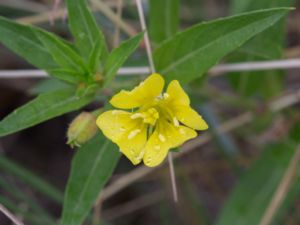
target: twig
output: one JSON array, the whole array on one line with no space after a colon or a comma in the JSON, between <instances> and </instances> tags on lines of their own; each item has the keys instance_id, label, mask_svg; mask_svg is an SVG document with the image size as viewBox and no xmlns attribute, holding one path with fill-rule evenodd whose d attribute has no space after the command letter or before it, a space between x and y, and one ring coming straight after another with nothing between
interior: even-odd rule
<instances>
[{"instance_id":1,"label":"twig","mask_svg":"<svg viewBox=\"0 0 300 225\"><path fill-rule=\"evenodd\" d=\"M220 65L213 67L210 71L211 76L215 76L219 75L223 73L230 72L252 71L266 70L283 69L300 68L300 58L294 59L277 60L271 61L256 62L238 63Z\"/></svg>"},{"instance_id":2,"label":"twig","mask_svg":"<svg viewBox=\"0 0 300 225\"><path fill-rule=\"evenodd\" d=\"M0 211L5 215L16 225L23 225L25 224L21 221L15 216L6 208L1 204L0 205Z\"/></svg>"},{"instance_id":3,"label":"twig","mask_svg":"<svg viewBox=\"0 0 300 225\"><path fill-rule=\"evenodd\" d=\"M115 194L127 187L131 184L145 176L157 170L166 164L162 164L161 166L152 168L142 166L122 176L102 191L101 197L103 201L106 200ZM254 116L253 112L247 112L240 115L222 124L217 130L220 134L227 133L238 128L247 124L253 120ZM179 158L193 150L197 147L201 146L209 142L212 138L211 134L206 133L201 136L188 142L182 146L181 151L174 156L174 158ZM281 104L282 97L274 101L269 104L270 110L276 112L284 109L293 105L297 103L290 101L289 105L285 105ZM293 96L298 96L299 92L300 91L296 91L298 92L289 94L289 98L293 98ZM288 96L284 96L285 99ZM298 98L298 102L300 101Z\"/></svg>"},{"instance_id":4,"label":"twig","mask_svg":"<svg viewBox=\"0 0 300 225\"><path fill-rule=\"evenodd\" d=\"M259 224L260 225L269 225L272 221L273 218L284 199L287 194L288 190L289 190L295 176L300 159L300 147L299 145L295 152L283 177L280 183L277 188L277 189L272 198Z\"/></svg>"},{"instance_id":5,"label":"twig","mask_svg":"<svg viewBox=\"0 0 300 225\"><path fill-rule=\"evenodd\" d=\"M93 215L93 219L92 223L93 225L97 225L100 224L101 218L102 205L102 201L98 201L98 202L94 207Z\"/></svg>"},{"instance_id":6,"label":"twig","mask_svg":"<svg viewBox=\"0 0 300 225\"><path fill-rule=\"evenodd\" d=\"M113 47L115 48L119 45L120 39L120 28L119 24L116 24L115 29L115 31L113 39ZM121 21L122 19L122 12L123 4L123 0L117 0L117 7L116 14Z\"/></svg>"},{"instance_id":7,"label":"twig","mask_svg":"<svg viewBox=\"0 0 300 225\"><path fill-rule=\"evenodd\" d=\"M212 76L218 76L227 72L255 71L262 70L286 69L293 69L300 68L300 59L292 59L272 61L257 62L239 63L218 65L214 67L207 72ZM48 76L46 72L39 70L0 70L0 78L43 78ZM149 67L123 67L118 71L118 75L140 75L149 74L150 72Z\"/></svg>"},{"instance_id":8,"label":"twig","mask_svg":"<svg viewBox=\"0 0 300 225\"><path fill-rule=\"evenodd\" d=\"M50 17L53 21L59 18L60 18L64 17L66 9L62 8L56 10L55 15L53 15L52 11L49 11L42 13L36 15L23 17L15 20L18 22L24 24L34 24L43 23L49 21L49 19Z\"/></svg>"},{"instance_id":9,"label":"twig","mask_svg":"<svg viewBox=\"0 0 300 225\"><path fill-rule=\"evenodd\" d=\"M136 3L138 11L141 27L144 32L144 38L147 54L151 73L155 73L155 68L153 60L151 44L150 41L146 24L145 19L145 18L142 5L141 0L136 0Z\"/></svg>"},{"instance_id":10,"label":"twig","mask_svg":"<svg viewBox=\"0 0 300 225\"><path fill-rule=\"evenodd\" d=\"M133 27L126 23L115 14L109 6L104 3L100 0L90 0L93 6L101 12L114 23L120 27L127 35L132 36L136 35L137 33L135 29Z\"/></svg>"},{"instance_id":11,"label":"twig","mask_svg":"<svg viewBox=\"0 0 300 225\"><path fill-rule=\"evenodd\" d=\"M49 10L49 8L43 4L37 2L25 0L26 1L14 0L6 0L8 1L1 0L1 5L3 5L9 7L15 8L28 11L31 12L36 12L38 13L43 12Z\"/></svg>"},{"instance_id":12,"label":"twig","mask_svg":"<svg viewBox=\"0 0 300 225\"><path fill-rule=\"evenodd\" d=\"M149 206L155 204L163 198L164 198L164 196L163 192L159 191L155 191L155 192L148 194L144 195L121 205L119 205L104 211L103 213L103 217L107 220L113 220L120 217L133 212Z\"/></svg>"}]
</instances>

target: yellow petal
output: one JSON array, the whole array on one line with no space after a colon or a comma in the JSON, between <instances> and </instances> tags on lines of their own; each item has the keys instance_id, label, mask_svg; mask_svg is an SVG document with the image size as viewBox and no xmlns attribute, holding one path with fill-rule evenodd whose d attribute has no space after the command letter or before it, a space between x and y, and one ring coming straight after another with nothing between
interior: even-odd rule
<instances>
[{"instance_id":1,"label":"yellow petal","mask_svg":"<svg viewBox=\"0 0 300 225\"><path fill-rule=\"evenodd\" d=\"M172 101L172 104L181 105L189 105L190 103L189 97L188 96L183 89L177 80L172 80L174 81L171 81L167 89L167 95L164 97L170 98L170 101Z\"/></svg>"},{"instance_id":2,"label":"yellow petal","mask_svg":"<svg viewBox=\"0 0 300 225\"><path fill-rule=\"evenodd\" d=\"M144 164L149 167L154 167L160 164L166 157L170 148L170 143L165 140L163 134L161 134L157 131L154 131L152 135L150 137L144 149L145 153L143 160Z\"/></svg>"},{"instance_id":3,"label":"yellow petal","mask_svg":"<svg viewBox=\"0 0 300 225\"><path fill-rule=\"evenodd\" d=\"M144 156L142 151L147 140L147 131L146 127L143 122L139 119L134 119L136 120L131 119L132 114L121 110L112 110L103 113L98 117L97 122L98 127L102 130L103 134L119 146L121 152L134 164L138 164Z\"/></svg>"},{"instance_id":4,"label":"yellow petal","mask_svg":"<svg viewBox=\"0 0 300 225\"><path fill-rule=\"evenodd\" d=\"M175 106L173 109L173 111L178 120L182 123L191 128L198 130L204 130L208 129L208 126L204 119L194 110L189 106Z\"/></svg>"},{"instance_id":5,"label":"yellow petal","mask_svg":"<svg viewBox=\"0 0 300 225\"><path fill-rule=\"evenodd\" d=\"M159 165L166 157L170 148L174 148L179 146L188 140L193 138L197 136L197 133L193 130L187 127L183 126L175 126L165 120L160 120L155 130L149 139L145 147L145 153L143 161L146 166L153 167Z\"/></svg>"},{"instance_id":6,"label":"yellow petal","mask_svg":"<svg viewBox=\"0 0 300 225\"><path fill-rule=\"evenodd\" d=\"M113 97L110 101L110 103L114 106L118 108L125 109L130 109L138 107L145 104L149 104L151 102L158 96L161 94L164 84L164 80L161 75L157 74L151 74L145 81L141 83L131 91L127 91L123 90L114 96Z\"/></svg>"}]
</instances>

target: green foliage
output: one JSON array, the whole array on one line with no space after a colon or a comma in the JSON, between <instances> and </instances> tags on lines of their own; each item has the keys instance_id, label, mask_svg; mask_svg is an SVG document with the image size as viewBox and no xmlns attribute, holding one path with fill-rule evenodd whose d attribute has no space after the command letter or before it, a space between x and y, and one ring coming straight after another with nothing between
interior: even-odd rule
<instances>
[{"instance_id":1,"label":"green foliage","mask_svg":"<svg viewBox=\"0 0 300 225\"><path fill-rule=\"evenodd\" d=\"M79 74L83 74L87 72L87 70L85 67L84 61L82 59L72 48L65 44L61 41L54 35L45 31L37 29L35 32L40 40L50 53L55 61L59 65L66 70L68 70L76 72Z\"/></svg>"},{"instance_id":2,"label":"green foliage","mask_svg":"<svg viewBox=\"0 0 300 225\"><path fill-rule=\"evenodd\" d=\"M0 136L4 136L21 130L30 127L47 120L58 116L63 114L80 108L92 101L94 96L87 92L81 95L77 95L75 89L66 89L42 94L33 100L17 109L12 113L3 119L0 123Z\"/></svg>"},{"instance_id":3,"label":"green foliage","mask_svg":"<svg viewBox=\"0 0 300 225\"><path fill-rule=\"evenodd\" d=\"M281 143L272 145L265 149L261 157L250 170L246 172L234 189L231 195L227 201L216 224L219 225L232 225L230 224L249 225L258 224L270 202L270 201L288 166L293 156L297 146L288 141Z\"/></svg>"},{"instance_id":4,"label":"green foliage","mask_svg":"<svg viewBox=\"0 0 300 225\"><path fill-rule=\"evenodd\" d=\"M252 61L256 61L280 59L282 57L282 53L284 41L284 20L282 20L277 24L269 28L265 31L257 36L240 49L239 48L238 53L234 54L230 57L230 62ZM265 97L270 97L278 93L282 90L283 80L283 73L280 71L276 71L260 71L250 72L232 73L229 78L233 87L241 94L247 96L252 95L258 92ZM250 0L242 1L234 0L232 5L231 12L233 14L241 13L253 10L264 9L273 7L292 6L294 1L292 0L278 0L270 1Z\"/></svg>"},{"instance_id":5,"label":"green foliage","mask_svg":"<svg viewBox=\"0 0 300 225\"><path fill-rule=\"evenodd\" d=\"M150 2L149 0L150 7L149 30L149 34L152 42L156 44L158 44L172 36L176 33L178 29L179 19L179 13L180 1L178 0L166 0L162 1L158 0L151 0Z\"/></svg>"},{"instance_id":6,"label":"green foliage","mask_svg":"<svg viewBox=\"0 0 300 225\"><path fill-rule=\"evenodd\" d=\"M6 19L0 16L0 42L25 59L30 63L38 68L47 70L51 69L55 69L58 67L57 63L53 59L50 53L43 45L36 35L35 28L28 26L22 25Z\"/></svg>"},{"instance_id":7,"label":"green foliage","mask_svg":"<svg viewBox=\"0 0 300 225\"><path fill-rule=\"evenodd\" d=\"M169 80L176 79L180 80L182 82L187 82L203 75L208 69L214 65L223 57L240 46L252 37L271 26L286 14L291 9L287 8L276 8L278 9L262 10L236 16L196 25L184 31L179 33L161 45L154 53L154 59L157 70Z\"/></svg>"},{"instance_id":8,"label":"green foliage","mask_svg":"<svg viewBox=\"0 0 300 225\"><path fill-rule=\"evenodd\" d=\"M108 57L104 68L105 81L104 85L108 85L112 80L116 74L118 70L124 63L129 56L130 55L135 51L143 37L144 33L141 33L128 40L123 42L120 46L114 49Z\"/></svg>"},{"instance_id":9,"label":"green foliage","mask_svg":"<svg viewBox=\"0 0 300 225\"><path fill-rule=\"evenodd\" d=\"M6 172L16 177L34 189L58 203L62 203L63 197L62 193L57 189L47 182L43 180L31 172L27 169L12 161L5 157L5 156L1 155L0 158L0 165L1 171Z\"/></svg>"},{"instance_id":10,"label":"green foliage","mask_svg":"<svg viewBox=\"0 0 300 225\"><path fill-rule=\"evenodd\" d=\"M87 0L67 0L69 26L75 41L74 45L53 34L35 27L22 25L0 17L0 42L33 65L46 71L55 78L60 80L46 82L35 91L41 94L33 100L17 109L0 122L0 137L19 131L60 115L79 109L93 101L104 96L99 95L103 87L113 89L112 81L118 70L138 47L143 37L143 33L125 41L109 53L104 37L87 5ZM242 49L246 52L252 50L262 58L279 58L281 54L282 36L276 34L283 31L280 26L271 27L277 22L288 12L289 8L277 8L252 12L196 25L182 32L176 34L179 22L179 0L168 0L162 1L150 0L150 26L149 33L154 43L159 47L155 50L154 59L157 70L168 80L177 79L182 82L188 82L197 78L203 78L206 72L226 55L238 48L250 39L264 30L269 29L267 33L252 41ZM78 149L72 162L72 166L64 198L61 225L81 225L89 213L96 199L111 175L119 159L120 155L116 145L107 140L101 133ZM294 148L284 143L272 147L264 153L262 157L245 176L237 187L222 214L218 225L231 224L256 224L274 191L292 155ZM21 167L15 165L4 157L0 157L0 168L11 173L58 203L62 202L62 194L54 188L37 178ZM244 12L249 10L248 3L255 9L263 7L271 7L265 5L254 7L251 1L236 1L235 12ZM45 224L40 218L30 218L31 214L26 214L33 224ZM8 200L0 197L11 208L18 212L18 208ZM251 85L257 81L246 80L246 84ZM33 208L38 212L44 213L33 204ZM114 86L120 85L124 89L124 82L120 82ZM5 183L0 178L0 183L4 188ZM27 197L20 194L20 198L24 199ZM287 151L279 151L286 147ZM281 4L277 6L286 4L281 0ZM257 56L250 56L257 60ZM248 79L243 77L238 79Z\"/></svg>"},{"instance_id":11,"label":"green foliage","mask_svg":"<svg viewBox=\"0 0 300 225\"><path fill-rule=\"evenodd\" d=\"M81 225L88 214L101 190L111 175L118 161L120 154L116 145L112 143L101 134L100 134L80 148L73 159L70 177L66 188L64 201L64 205L61 225Z\"/></svg>"},{"instance_id":12,"label":"green foliage","mask_svg":"<svg viewBox=\"0 0 300 225\"><path fill-rule=\"evenodd\" d=\"M86 0L67 0L67 6L69 14L69 25L72 33L75 39L75 43L84 58L88 60L94 48L98 45L97 48L98 49L100 58L99 59L103 60L107 57L108 53L107 47L104 38L104 36L97 25L95 20L88 8Z\"/></svg>"}]
</instances>

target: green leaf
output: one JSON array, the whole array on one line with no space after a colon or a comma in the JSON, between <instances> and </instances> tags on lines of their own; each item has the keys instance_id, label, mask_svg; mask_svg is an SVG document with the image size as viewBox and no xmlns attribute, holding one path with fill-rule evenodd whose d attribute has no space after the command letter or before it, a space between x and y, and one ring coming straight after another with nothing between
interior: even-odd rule
<instances>
[{"instance_id":1,"label":"green leaf","mask_svg":"<svg viewBox=\"0 0 300 225\"><path fill-rule=\"evenodd\" d=\"M266 149L261 157L241 179L236 186L226 203L221 213L216 225L230 225L234 224L243 225L249 225L258 224L270 202L293 156L297 146L288 141L285 142L280 144L275 144Z\"/></svg>"},{"instance_id":2,"label":"green leaf","mask_svg":"<svg viewBox=\"0 0 300 225\"><path fill-rule=\"evenodd\" d=\"M47 120L58 116L71 111L79 109L93 100L94 95L87 93L80 96L76 95L75 89L66 89L53 92L42 94L33 100L17 109L6 117L0 122L0 137L28 128Z\"/></svg>"},{"instance_id":3,"label":"green leaf","mask_svg":"<svg viewBox=\"0 0 300 225\"><path fill-rule=\"evenodd\" d=\"M67 5L69 16L69 25L72 33L75 39L75 42L83 57L84 57L88 60L90 55L99 40L101 47L101 59L103 60L108 56L108 52L104 36L100 30L93 16L87 6L87 0L67 0Z\"/></svg>"},{"instance_id":4,"label":"green leaf","mask_svg":"<svg viewBox=\"0 0 300 225\"><path fill-rule=\"evenodd\" d=\"M179 0L163 0L165 1L157 0L153 0L149 1L150 6L149 27L149 34L150 36L152 41L158 44L168 38L172 36L177 32L179 21Z\"/></svg>"},{"instance_id":5,"label":"green leaf","mask_svg":"<svg viewBox=\"0 0 300 225\"><path fill-rule=\"evenodd\" d=\"M106 85L110 83L116 74L118 70L124 63L132 53L136 50L139 45L139 44L143 37L144 33L140 33L134 37L121 43L121 45L113 50L109 56L107 60L104 68L104 72L105 80L104 85Z\"/></svg>"},{"instance_id":6,"label":"green leaf","mask_svg":"<svg viewBox=\"0 0 300 225\"><path fill-rule=\"evenodd\" d=\"M63 194L56 188L36 175L34 174L30 171L14 162L2 155L0 157L0 165L1 171L5 171L10 174L13 175L25 183L41 193L51 199L57 203L62 203Z\"/></svg>"},{"instance_id":7,"label":"green leaf","mask_svg":"<svg viewBox=\"0 0 300 225\"><path fill-rule=\"evenodd\" d=\"M71 84L78 84L80 81L83 82L85 81L84 76L82 72L80 73L77 71L66 69L58 68L60 69L57 69L47 70L47 73L51 76L56 78L62 81L65 81Z\"/></svg>"},{"instance_id":8,"label":"green leaf","mask_svg":"<svg viewBox=\"0 0 300 225\"><path fill-rule=\"evenodd\" d=\"M269 28L250 41L238 51L238 54L235 54L229 58L230 62L253 61L268 60L281 59L284 45L284 20L282 19L277 25ZM241 94L247 96L259 93L265 97L271 97L279 93L283 87L283 72L274 70L272 71L260 71L252 72L230 73L229 79L233 87ZM292 6L294 1L292 0L274 0L270 1L252 0L238 1L240 0L234 0L232 6L231 10L233 14L238 13L265 8L288 6Z\"/></svg>"},{"instance_id":9,"label":"green leaf","mask_svg":"<svg viewBox=\"0 0 300 225\"><path fill-rule=\"evenodd\" d=\"M0 42L33 65L39 68L48 70L57 68L58 66L56 62L53 59L47 48L44 47L42 43L37 37L34 31L33 27L22 25L6 19L0 16Z\"/></svg>"},{"instance_id":10,"label":"green leaf","mask_svg":"<svg viewBox=\"0 0 300 225\"><path fill-rule=\"evenodd\" d=\"M100 40L98 40L95 45L95 46L92 51L89 57L89 63L88 63L90 71L94 74L99 70L100 60L102 50L103 46L101 44Z\"/></svg>"},{"instance_id":11,"label":"green leaf","mask_svg":"<svg viewBox=\"0 0 300 225\"><path fill-rule=\"evenodd\" d=\"M223 57L243 44L252 37L271 26L286 14L291 8L274 8L276 9L263 10L247 13L232 17L199 24L180 33L169 39L160 46L154 53L154 59L157 71L168 79L167 80L177 79L184 83L201 76L210 68L214 65Z\"/></svg>"},{"instance_id":12,"label":"green leaf","mask_svg":"<svg viewBox=\"0 0 300 225\"><path fill-rule=\"evenodd\" d=\"M60 224L63 225L81 225L91 209L93 204L96 200L101 190L111 175L118 161L120 154L116 145L111 142L101 134L100 134L80 148L73 159L70 177L66 188L64 202L62 220Z\"/></svg>"},{"instance_id":13,"label":"green leaf","mask_svg":"<svg viewBox=\"0 0 300 225\"><path fill-rule=\"evenodd\" d=\"M51 54L56 62L64 69L65 69L73 71L78 71L78 73L84 75L84 74L87 70L85 67L84 63L80 56L70 47L61 41L54 35L48 32L44 31L40 29L38 29L35 31L38 37Z\"/></svg>"}]
</instances>

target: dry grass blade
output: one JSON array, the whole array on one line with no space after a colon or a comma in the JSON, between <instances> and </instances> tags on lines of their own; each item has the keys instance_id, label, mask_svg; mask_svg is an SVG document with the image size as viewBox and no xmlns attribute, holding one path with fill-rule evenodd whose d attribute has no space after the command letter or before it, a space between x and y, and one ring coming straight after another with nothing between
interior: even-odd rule
<instances>
[{"instance_id":1,"label":"dry grass blade","mask_svg":"<svg viewBox=\"0 0 300 225\"><path fill-rule=\"evenodd\" d=\"M24 225L24 223L15 216L6 208L1 204L0 205L0 211L5 215L16 225Z\"/></svg>"},{"instance_id":2,"label":"dry grass blade","mask_svg":"<svg viewBox=\"0 0 300 225\"><path fill-rule=\"evenodd\" d=\"M109 19L118 26L119 26L121 30L125 32L125 33L130 36L134 36L138 33L137 32L133 27L126 23L121 19L119 17L116 13L114 13L110 7L101 1L99 0L90 0L92 4L95 8L101 12Z\"/></svg>"},{"instance_id":3,"label":"dry grass blade","mask_svg":"<svg viewBox=\"0 0 300 225\"><path fill-rule=\"evenodd\" d=\"M259 224L260 225L267 225L271 224L272 220L288 192L291 186L297 170L300 159L300 145L299 145L294 154L284 175L282 179L267 208Z\"/></svg>"}]
</instances>

